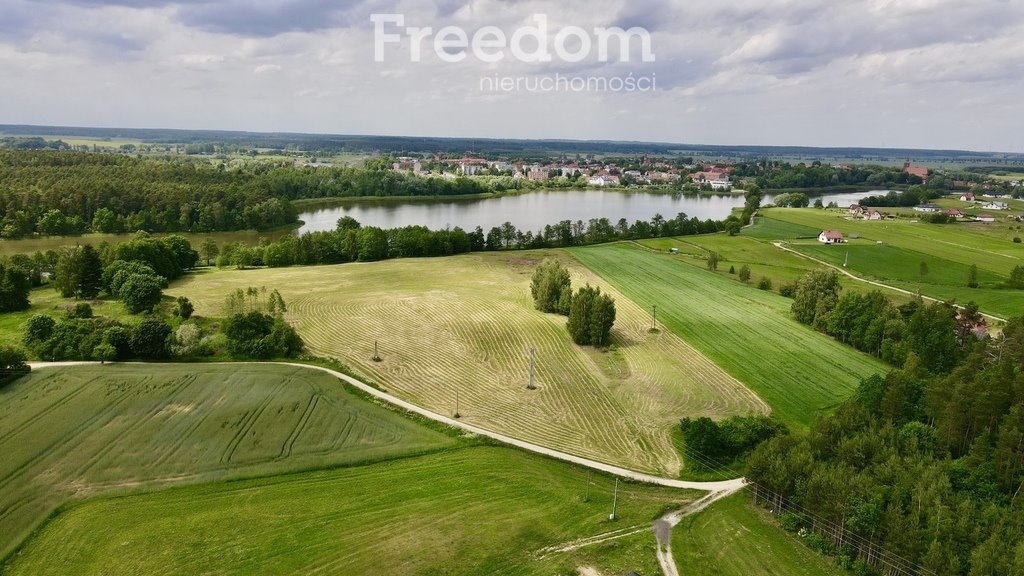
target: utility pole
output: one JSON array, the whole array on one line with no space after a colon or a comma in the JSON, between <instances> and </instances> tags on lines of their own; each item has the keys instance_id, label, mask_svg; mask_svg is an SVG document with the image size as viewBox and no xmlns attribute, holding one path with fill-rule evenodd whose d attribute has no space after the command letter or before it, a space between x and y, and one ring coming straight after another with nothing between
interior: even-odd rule
<instances>
[{"instance_id":1,"label":"utility pole","mask_svg":"<svg viewBox=\"0 0 1024 576\"><path fill-rule=\"evenodd\" d=\"M609 517L609 520L616 520L617 491L619 483L619 479L617 476L613 496L613 506L612 511Z\"/></svg>"},{"instance_id":2,"label":"utility pole","mask_svg":"<svg viewBox=\"0 0 1024 576\"><path fill-rule=\"evenodd\" d=\"M460 412L459 399L459 388L457 382L455 391L456 393L456 406L454 416L454 418L459 419L461 416Z\"/></svg>"},{"instance_id":3,"label":"utility pole","mask_svg":"<svg viewBox=\"0 0 1024 576\"><path fill-rule=\"evenodd\" d=\"M535 367L536 363L535 356L536 349L532 344L529 349L530 358L529 367L529 382L527 388L531 390L536 389L535 382Z\"/></svg>"},{"instance_id":4,"label":"utility pole","mask_svg":"<svg viewBox=\"0 0 1024 576\"><path fill-rule=\"evenodd\" d=\"M588 475L585 494L584 502L589 502L589 494L591 482L592 474L592 469L588 469Z\"/></svg>"},{"instance_id":5,"label":"utility pole","mask_svg":"<svg viewBox=\"0 0 1024 576\"><path fill-rule=\"evenodd\" d=\"M656 304L652 306L652 324L651 331L655 331L657 329L656 324Z\"/></svg>"},{"instance_id":6,"label":"utility pole","mask_svg":"<svg viewBox=\"0 0 1024 576\"><path fill-rule=\"evenodd\" d=\"M379 356L378 349L378 343L375 339L374 346L374 354L372 358L372 360L376 362L380 362L381 361L381 357Z\"/></svg>"}]
</instances>

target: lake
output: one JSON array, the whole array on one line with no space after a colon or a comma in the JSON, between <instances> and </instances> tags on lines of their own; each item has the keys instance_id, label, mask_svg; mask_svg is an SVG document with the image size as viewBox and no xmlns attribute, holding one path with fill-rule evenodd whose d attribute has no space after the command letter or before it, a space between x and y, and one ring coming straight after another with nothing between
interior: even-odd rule
<instances>
[{"instance_id":1,"label":"lake","mask_svg":"<svg viewBox=\"0 0 1024 576\"><path fill-rule=\"evenodd\" d=\"M339 203L300 214L299 218L305 223L297 233L335 229L337 220L343 216L351 216L363 225L387 228L422 225L432 229L459 227L469 231L479 225L486 231L507 221L522 230L536 231L563 220L588 220L594 218L608 218L613 224L623 217L631 223L637 220L648 220L658 213L669 220L681 212L691 217L720 220L726 218L734 208L744 206L743 195L687 195L662 193L591 190L567 190L562 191L541 191L482 199L428 199L407 201L371 200ZM865 192L835 193L821 196L824 203L835 202L840 205L854 203L867 196L886 192L877 190ZM771 196L766 196L763 203L771 202Z\"/></svg>"}]
</instances>

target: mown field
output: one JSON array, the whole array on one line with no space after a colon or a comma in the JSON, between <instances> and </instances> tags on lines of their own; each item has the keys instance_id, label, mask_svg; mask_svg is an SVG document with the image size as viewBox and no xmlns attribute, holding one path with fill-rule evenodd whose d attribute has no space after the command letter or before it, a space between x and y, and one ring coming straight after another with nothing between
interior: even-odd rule
<instances>
[{"instance_id":1,"label":"mown field","mask_svg":"<svg viewBox=\"0 0 1024 576\"><path fill-rule=\"evenodd\" d=\"M682 256L655 253L637 246L615 244L571 250L574 256L632 300L644 306L657 305L659 321L758 393L785 422L800 427L806 426L819 411L829 409L852 393L863 377L888 371L884 364L794 321L789 310L791 301L775 293L760 290L687 263Z\"/></svg>"},{"instance_id":2,"label":"mown field","mask_svg":"<svg viewBox=\"0 0 1024 576\"><path fill-rule=\"evenodd\" d=\"M768 514L749 505L749 494L741 493L725 499L696 515L684 519L673 531L672 552L680 573L721 576L747 576L753 574L768 576L805 576L830 575L839 576L847 573L830 559L805 546L775 523Z\"/></svg>"},{"instance_id":3,"label":"mown field","mask_svg":"<svg viewBox=\"0 0 1024 576\"><path fill-rule=\"evenodd\" d=\"M620 483L617 505L618 520L609 523L614 479L593 474L589 502L584 501L588 475L581 469L512 449L492 447L467 448L369 465L247 481L201 485L128 496L99 498L70 508L45 525L7 565L4 575L74 574L78 575L179 574L574 574L578 566L592 566L603 574L656 573L654 538L649 531L630 539L566 553L541 554L543 548L629 526L645 527L665 509L692 501L697 493Z\"/></svg>"},{"instance_id":4,"label":"mown field","mask_svg":"<svg viewBox=\"0 0 1024 576\"><path fill-rule=\"evenodd\" d=\"M340 358L360 375L404 399L443 414L454 414L458 389L460 413L466 422L570 453L639 470L675 476L682 464L670 433L682 416L723 416L768 410L763 401L681 338L669 332L649 333L651 315L559 251L475 254L455 257L278 269L203 271L174 283L167 293L187 296L195 302L197 315L218 316L226 294L240 287L263 286L280 291L289 307L289 317L314 353ZM617 319L612 334L614 348L605 352L573 345L565 329L565 317L535 311L529 292L530 274L543 257L560 254L572 268L575 286L587 281L612 292L617 304ZM537 348L537 390L528 390L528 346ZM383 361L372 361L375 340Z\"/></svg>"},{"instance_id":5,"label":"mown field","mask_svg":"<svg viewBox=\"0 0 1024 576\"><path fill-rule=\"evenodd\" d=\"M4 555L60 504L103 493L286 472L386 458L453 446L455 439L418 425L390 411L348 394L337 379L318 371L288 366L225 364L180 365L126 364L39 369L0 391L0 556Z\"/></svg>"}]
</instances>

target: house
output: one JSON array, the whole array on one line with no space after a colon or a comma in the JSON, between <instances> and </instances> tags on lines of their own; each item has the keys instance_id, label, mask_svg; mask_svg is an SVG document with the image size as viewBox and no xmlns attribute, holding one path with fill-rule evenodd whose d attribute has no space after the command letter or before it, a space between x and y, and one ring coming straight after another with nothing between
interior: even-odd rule
<instances>
[{"instance_id":1,"label":"house","mask_svg":"<svg viewBox=\"0 0 1024 576\"><path fill-rule=\"evenodd\" d=\"M865 209L858 204L851 204L848 209L848 214L852 216L861 216Z\"/></svg>"},{"instance_id":2,"label":"house","mask_svg":"<svg viewBox=\"0 0 1024 576\"><path fill-rule=\"evenodd\" d=\"M589 178L588 183L589 185L602 187L607 186L619 185L619 177L617 176L605 174L599 174Z\"/></svg>"},{"instance_id":3,"label":"house","mask_svg":"<svg viewBox=\"0 0 1024 576\"><path fill-rule=\"evenodd\" d=\"M964 218L964 213L960 210L955 208L951 208L946 211L947 216L951 218Z\"/></svg>"},{"instance_id":4,"label":"house","mask_svg":"<svg viewBox=\"0 0 1024 576\"><path fill-rule=\"evenodd\" d=\"M941 211L941 207L935 204L920 204L922 205L915 206L914 209L916 212L927 213L933 213Z\"/></svg>"},{"instance_id":5,"label":"house","mask_svg":"<svg viewBox=\"0 0 1024 576\"><path fill-rule=\"evenodd\" d=\"M995 222L996 218L990 214L984 213L980 214L976 217L976 221L983 222Z\"/></svg>"},{"instance_id":6,"label":"house","mask_svg":"<svg viewBox=\"0 0 1024 576\"><path fill-rule=\"evenodd\" d=\"M973 193L969 192L962 194L959 199L962 201L967 202L972 202L976 201L976 197Z\"/></svg>"},{"instance_id":7,"label":"house","mask_svg":"<svg viewBox=\"0 0 1024 576\"><path fill-rule=\"evenodd\" d=\"M913 167L908 159L903 166L903 172L913 176L919 177L923 182L927 182L928 176L928 169L924 167L914 166Z\"/></svg>"},{"instance_id":8,"label":"house","mask_svg":"<svg viewBox=\"0 0 1024 576\"><path fill-rule=\"evenodd\" d=\"M841 232L834 230L822 230L818 237L818 241L824 244L839 244L844 242L844 238Z\"/></svg>"},{"instance_id":9,"label":"house","mask_svg":"<svg viewBox=\"0 0 1024 576\"><path fill-rule=\"evenodd\" d=\"M991 201L993 202L988 202L982 205L982 208L989 210L1005 210L1008 208L1008 204L1005 202L999 202Z\"/></svg>"},{"instance_id":10,"label":"house","mask_svg":"<svg viewBox=\"0 0 1024 576\"><path fill-rule=\"evenodd\" d=\"M729 180L729 173L730 169L726 168L711 167L707 167L703 171L692 173L691 178L694 183L700 185L709 185L712 189L719 190L729 188L731 184Z\"/></svg>"},{"instance_id":11,"label":"house","mask_svg":"<svg viewBox=\"0 0 1024 576\"><path fill-rule=\"evenodd\" d=\"M530 170L527 174L527 179L530 181L547 181L549 178L549 172L545 170Z\"/></svg>"},{"instance_id":12,"label":"house","mask_svg":"<svg viewBox=\"0 0 1024 576\"><path fill-rule=\"evenodd\" d=\"M864 217L868 220L875 220L875 221L884 219L884 215L875 209L871 208L866 211Z\"/></svg>"}]
</instances>

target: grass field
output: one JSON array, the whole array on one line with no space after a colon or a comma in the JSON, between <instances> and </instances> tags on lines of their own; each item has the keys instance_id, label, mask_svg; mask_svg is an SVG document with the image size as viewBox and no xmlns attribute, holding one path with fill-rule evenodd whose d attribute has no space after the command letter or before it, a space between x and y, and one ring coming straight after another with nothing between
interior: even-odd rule
<instances>
[{"instance_id":1,"label":"grass field","mask_svg":"<svg viewBox=\"0 0 1024 576\"><path fill-rule=\"evenodd\" d=\"M87 245L99 246L103 242L114 244L131 240L133 234L110 234L90 233L77 236L48 236L36 238L14 239L0 239L0 256L7 256L20 253L31 254L40 251L57 250L64 246ZM284 227L260 232L253 230L226 232L198 233L181 233L197 251L206 238L213 238L219 246L235 242L243 242L249 245L255 245L262 238L273 240L292 234L294 228ZM164 234L153 234L153 236L160 236Z\"/></svg>"},{"instance_id":2,"label":"grass field","mask_svg":"<svg viewBox=\"0 0 1024 576\"><path fill-rule=\"evenodd\" d=\"M897 220L869 221L847 219L845 211L829 211L814 209L770 209L762 211L765 217L793 224L820 229L837 229L847 236L854 232L862 238L894 245L898 247L967 265L976 264L981 269L1006 276L1014 266L1024 264L1024 245L1012 243L1013 236L1024 236L1024 232L1017 225L1001 221L994 223L960 223L944 225L937 225L903 219ZM792 237L774 238L785 239Z\"/></svg>"},{"instance_id":3,"label":"grass field","mask_svg":"<svg viewBox=\"0 0 1024 576\"><path fill-rule=\"evenodd\" d=\"M238 287L259 286L279 289L289 307L289 317L314 353L340 358L362 376L402 398L442 414L454 414L457 388L464 421L573 454L645 471L676 475L682 465L669 433L683 415L716 417L767 410L767 406L745 387L671 332L649 333L650 314L616 292L617 318L612 334L616 348L605 352L572 344L565 329L565 317L535 311L529 292L530 274L543 257L559 252L482 253L437 259L403 259L380 262L283 269L211 271L190 276L174 284L168 293L190 297L200 315L219 315L225 295ZM585 280L611 288L564 255L578 286ZM528 390L528 346L537 348L537 390ZM375 341L379 342L381 362L371 361Z\"/></svg>"},{"instance_id":4,"label":"grass field","mask_svg":"<svg viewBox=\"0 0 1024 576\"><path fill-rule=\"evenodd\" d=\"M673 531L672 552L680 573L719 576L744 576L755 574L766 576L815 576L819 575L840 576L848 573L830 559L808 548L780 527L764 512L752 506L746 493L740 493L719 502L699 514L685 519Z\"/></svg>"},{"instance_id":5,"label":"grass field","mask_svg":"<svg viewBox=\"0 0 1024 576\"><path fill-rule=\"evenodd\" d=\"M0 390L0 443L4 453L0 463L0 557L5 554L58 505L105 492L280 473L427 451L453 445L455 440L347 393L337 379L318 371L293 367L228 364L176 365L128 364L41 369Z\"/></svg>"},{"instance_id":6,"label":"grass field","mask_svg":"<svg viewBox=\"0 0 1024 576\"><path fill-rule=\"evenodd\" d=\"M539 555L541 549L587 536L632 526L645 527L667 506L678 506L694 499L693 492L620 483L617 504L618 521L608 522L614 480L594 474L588 502L584 502L588 474L580 468L510 449L481 446L363 466L246 481L185 487L144 494L96 499L73 507L57 516L30 540L4 571L7 576L61 574L93 575L164 574L573 574L578 566L592 566L604 574L655 573L654 539L648 530L629 540L563 554Z\"/></svg>"},{"instance_id":7,"label":"grass field","mask_svg":"<svg viewBox=\"0 0 1024 576\"><path fill-rule=\"evenodd\" d=\"M616 244L571 250L574 256L638 304L657 305L659 320L760 395L787 424L806 426L819 411L828 409L847 397L864 377L888 370L882 363L794 321L789 310L791 301L774 293L763 291L688 264L681 257L654 253L635 246Z\"/></svg>"}]
</instances>

